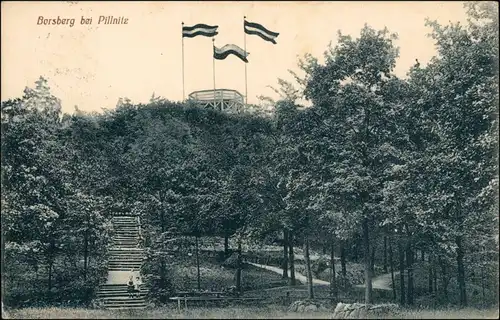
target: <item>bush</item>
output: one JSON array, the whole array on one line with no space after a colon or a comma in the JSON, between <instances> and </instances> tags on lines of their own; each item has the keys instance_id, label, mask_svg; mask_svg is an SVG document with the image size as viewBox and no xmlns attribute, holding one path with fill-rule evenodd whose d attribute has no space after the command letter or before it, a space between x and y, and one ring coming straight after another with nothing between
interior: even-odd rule
<instances>
[{"instance_id":1,"label":"bush","mask_svg":"<svg viewBox=\"0 0 500 320\"><path fill-rule=\"evenodd\" d=\"M319 259L311 261L311 268L314 275L314 277L318 278L322 272L328 269L329 267L329 262L324 257L320 257Z\"/></svg>"},{"instance_id":2,"label":"bush","mask_svg":"<svg viewBox=\"0 0 500 320\"><path fill-rule=\"evenodd\" d=\"M168 258L160 254L156 254L151 251L147 251L145 260L140 271L144 275L143 278L144 282L150 289L148 293L148 298L163 303L167 302L169 297L171 297L175 289L173 281L175 277L175 270L167 264ZM161 259L164 259L164 268L162 274L161 265Z\"/></svg>"},{"instance_id":3,"label":"bush","mask_svg":"<svg viewBox=\"0 0 500 320\"><path fill-rule=\"evenodd\" d=\"M234 269L238 267L238 254L236 253L232 253L222 264L223 266L227 268L231 268Z\"/></svg>"}]
</instances>

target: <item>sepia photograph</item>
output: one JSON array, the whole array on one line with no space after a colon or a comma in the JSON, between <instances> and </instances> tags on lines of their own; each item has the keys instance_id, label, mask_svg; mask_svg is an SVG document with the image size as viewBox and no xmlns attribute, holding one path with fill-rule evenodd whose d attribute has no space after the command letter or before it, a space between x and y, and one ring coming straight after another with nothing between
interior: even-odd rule
<instances>
[{"instance_id":1,"label":"sepia photograph","mask_svg":"<svg viewBox=\"0 0 500 320\"><path fill-rule=\"evenodd\" d=\"M494 1L1 1L1 295L2 319L499 319L499 3Z\"/></svg>"}]
</instances>

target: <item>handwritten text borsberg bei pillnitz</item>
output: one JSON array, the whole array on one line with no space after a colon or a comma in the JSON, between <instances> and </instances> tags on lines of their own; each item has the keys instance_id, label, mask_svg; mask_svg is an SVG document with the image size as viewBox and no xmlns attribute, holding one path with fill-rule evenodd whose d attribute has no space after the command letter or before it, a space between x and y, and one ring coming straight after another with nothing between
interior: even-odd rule
<instances>
[{"instance_id":1,"label":"handwritten text borsberg bei pillnitz","mask_svg":"<svg viewBox=\"0 0 500 320\"><path fill-rule=\"evenodd\" d=\"M58 15L57 18L47 18L42 16L38 16L37 25L66 25L70 27L74 26L77 19L73 18L62 18ZM111 25L124 24L128 24L128 18L122 16L116 17L111 15L109 16L104 16L100 15L96 20L98 25ZM94 21L92 17L86 17L82 16L79 20L81 25L91 25Z\"/></svg>"}]
</instances>

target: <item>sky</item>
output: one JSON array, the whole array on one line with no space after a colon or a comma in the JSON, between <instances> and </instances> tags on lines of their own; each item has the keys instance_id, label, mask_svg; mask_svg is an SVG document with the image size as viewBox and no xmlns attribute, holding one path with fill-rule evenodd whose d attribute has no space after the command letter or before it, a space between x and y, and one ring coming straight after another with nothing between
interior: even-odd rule
<instances>
[{"instance_id":1,"label":"sky","mask_svg":"<svg viewBox=\"0 0 500 320\"><path fill-rule=\"evenodd\" d=\"M219 26L214 45L234 44L244 48L243 17L263 25L269 30L280 33L275 45L253 35L246 35L246 48L249 53L247 71L248 103L258 103L257 95L265 95L277 98L268 85L277 86L277 78L292 79L287 70L298 71L297 59L307 53L321 59L330 42L337 43L337 31L357 37L365 23L376 29L386 28L400 36L396 44L401 49L395 70L396 75L404 77L417 58L423 66L436 54L433 41L426 35L432 30L424 25L427 17L443 24L456 21L467 22L462 2L429 1L423 2L390 1L328 2L315 1L271 2L214 2L210 1L188 2L80 2L76 1L58 2L14 2L2 1L1 9L1 101L21 96L25 87L34 87L34 82L41 76L47 77L52 94L61 99L63 112L72 113L76 106L83 111L100 111L104 108L113 109L120 97L127 97L136 103L147 102L152 94L176 101L183 100L181 21L187 26L202 23ZM184 38L184 57L185 95L197 90L213 89L213 75L212 38L199 36L194 38ZM245 63L231 55L224 60L215 60L215 82L217 88L234 89L245 95ZM38 25L41 16L45 19L75 19L74 25ZM129 20L127 24L98 24L99 15ZM81 18L92 18L92 24L81 24Z\"/></svg>"}]
</instances>

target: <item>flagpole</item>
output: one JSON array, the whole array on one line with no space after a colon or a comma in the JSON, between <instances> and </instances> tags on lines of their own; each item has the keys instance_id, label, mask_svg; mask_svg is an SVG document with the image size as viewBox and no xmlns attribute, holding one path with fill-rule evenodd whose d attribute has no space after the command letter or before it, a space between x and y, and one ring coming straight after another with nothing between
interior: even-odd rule
<instances>
[{"instance_id":1,"label":"flagpole","mask_svg":"<svg viewBox=\"0 0 500 320\"><path fill-rule=\"evenodd\" d=\"M182 79L183 97L183 103L185 100L185 83L184 66L184 38L183 33L181 33L182 35ZM183 30L184 23L183 21L181 24Z\"/></svg>"},{"instance_id":2,"label":"flagpole","mask_svg":"<svg viewBox=\"0 0 500 320\"><path fill-rule=\"evenodd\" d=\"M245 63L245 104L248 105L248 98L247 81L247 63ZM246 46L246 36L245 27L244 30L244 47L245 55L247 51ZM244 18L244 22L246 18L246 16L245 15Z\"/></svg>"},{"instance_id":3,"label":"flagpole","mask_svg":"<svg viewBox=\"0 0 500 320\"><path fill-rule=\"evenodd\" d=\"M216 39L212 38L213 46L212 50L213 62L213 78L214 96L214 108L216 108L216 92L215 69L215 58L214 54L215 48L215 43L214 45L215 40Z\"/></svg>"}]
</instances>

